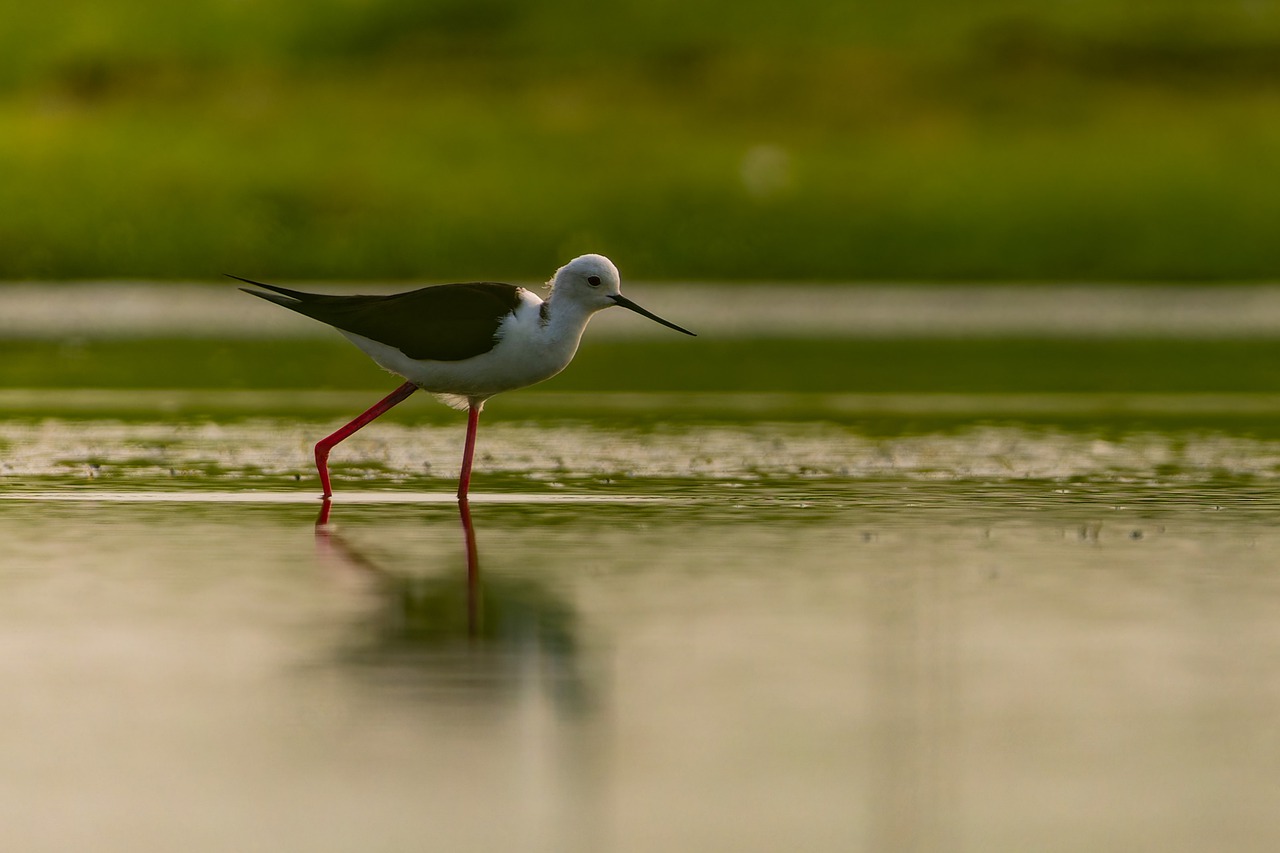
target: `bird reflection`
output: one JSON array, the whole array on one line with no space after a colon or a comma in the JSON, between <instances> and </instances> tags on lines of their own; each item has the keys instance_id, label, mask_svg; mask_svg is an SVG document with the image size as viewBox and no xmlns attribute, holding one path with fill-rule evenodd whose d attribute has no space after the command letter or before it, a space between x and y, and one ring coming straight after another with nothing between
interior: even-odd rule
<instances>
[{"instance_id":1,"label":"bird reflection","mask_svg":"<svg viewBox=\"0 0 1280 853\"><path fill-rule=\"evenodd\" d=\"M525 693L536 682L548 689L558 711L577 714L586 706L587 689L581 671L576 614L548 585L526 577L481 574L475 529L467 499L458 501L466 561L461 565L453 560L429 573L405 573L388 569L365 554L330 525L331 502L325 500L315 526L316 545L322 556L371 583L378 604L371 616L361 622L353 638L340 652L340 660L393 685L428 691L434 700L503 701Z\"/></svg>"}]
</instances>

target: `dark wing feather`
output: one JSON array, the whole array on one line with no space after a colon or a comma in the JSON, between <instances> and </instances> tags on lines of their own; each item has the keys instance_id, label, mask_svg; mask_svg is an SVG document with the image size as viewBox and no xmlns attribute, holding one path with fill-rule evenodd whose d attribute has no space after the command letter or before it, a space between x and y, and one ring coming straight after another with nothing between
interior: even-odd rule
<instances>
[{"instance_id":1,"label":"dark wing feather","mask_svg":"<svg viewBox=\"0 0 1280 853\"><path fill-rule=\"evenodd\" d=\"M247 292L348 332L363 336L395 348L411 358L444 361L459 361L490 351L494 344L496 331L502 319L513 312L519 303L519 288L513 285L493 282L464 283L432 286L402 293L378 296L340 296L311 294L230 276L274 292L265 293L244 288Z\"/></svg>"}]
</instances>

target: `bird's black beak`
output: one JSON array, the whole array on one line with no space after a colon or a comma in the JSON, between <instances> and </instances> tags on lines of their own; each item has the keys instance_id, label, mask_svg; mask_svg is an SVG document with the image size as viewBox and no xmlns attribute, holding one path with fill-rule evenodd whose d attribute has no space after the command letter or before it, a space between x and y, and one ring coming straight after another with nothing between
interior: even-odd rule
<instances>
[{"instance_id":1,"label":"bird's black beak","mask_svg":"<svg viewBox=\"0 0 1280 853\"><path fill-rule=\"evenodd\" d=\"M696 334L680 326L670 322L648 311L620 294L610 294L609 296L617 305L621 306L657 322L661 324L690 336L696 336Z\"/></svg>"}]
</instances>

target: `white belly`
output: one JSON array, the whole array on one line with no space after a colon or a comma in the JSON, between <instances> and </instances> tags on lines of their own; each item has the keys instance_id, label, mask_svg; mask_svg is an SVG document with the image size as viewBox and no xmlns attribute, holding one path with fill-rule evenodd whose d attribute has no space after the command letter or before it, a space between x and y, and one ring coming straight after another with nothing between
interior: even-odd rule
<instances>
[{"instance_id":1,"label":"white belly","mask_svg":"<svg viewBox=\"0 0 1280 853\"><path fill-rule=\"evenodd\" d=\"M576 351L578 341L526 341L520 345L523 335L509 333L489 352L461 361L414 360L396 349L356 334L342 333L385 369L401 376L429 392L450 397L459 397L478 402L499 393L524 387L543 381L559 373L568 365Z\"/></svg>"}]
</instances>

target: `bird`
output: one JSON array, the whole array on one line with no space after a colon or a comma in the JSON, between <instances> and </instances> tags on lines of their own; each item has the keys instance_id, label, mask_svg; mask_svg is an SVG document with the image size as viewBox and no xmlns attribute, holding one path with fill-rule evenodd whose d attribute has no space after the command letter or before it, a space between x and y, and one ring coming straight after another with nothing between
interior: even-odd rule
<instances>
[{"instance_id":1,"label":"bird","mask_svg":"<svg viewBox=\"0 0 1280 853\"><path fill-rule=\"evenodd\" d=\"M490 281L442 284L386 295L328 295L303 292L227 274L231 278L262 290L243 287L239 289L334 327L384 369L405 379L399 387L341 428L316 443L314 454L325 501L333 495L327 461L332 448L419 390L427 391L451 407L468 410L468 422L457 493L460 502L468 498L479 415L488 399L499 393L529 386L559 374L573 359L590 318L601 310L619 305L688 336L696 334L654 314L622 295L620 273L612 261L600 254L585 254L560 267L548 283L550 290L545 300L522 286Z\"/></svg>"}]
</instances>

